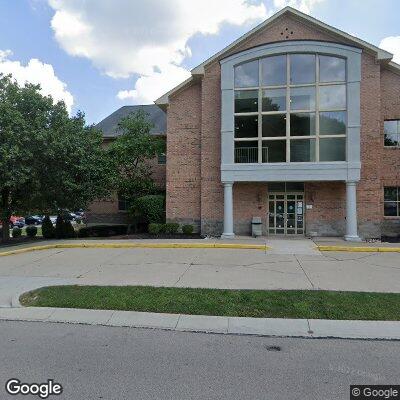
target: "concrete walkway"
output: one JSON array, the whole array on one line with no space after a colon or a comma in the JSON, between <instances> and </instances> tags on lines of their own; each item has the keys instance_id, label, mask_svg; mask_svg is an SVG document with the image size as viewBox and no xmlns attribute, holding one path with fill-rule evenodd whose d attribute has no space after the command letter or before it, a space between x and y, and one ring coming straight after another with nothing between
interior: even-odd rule
<instances>
[{"instance_id":1,"label":"concrete walkway","mask_svg":"<svg viewBox=\"0 0 400 400\"><path fill-rule=\"evenodd\" d=\"M299 319L252 318L170 314L149 313L128 311L97 310L27 307L29 308L6 308L0 309L0 320L34 321L68 323L143 328L161 329L182 331L267 336L317 338L324 338L328 337L337 338L381 339L400 340L400 322L394 321L347 321L325 320Z\"/></svg>"},{"instance_id":2,"label":"concrete walkway","mask_svg":"<svg viewBox=\"0 0 400 400\"><path fill-rule=\"evenodd\" d=\"M0 258L0 307L10 307L14 297L26 291L42 286L64 284L101 285L137 285L242 289L288 289L361 291L382 292L400 292L400 253L367 253L321 252L316 250L312 240L283 240L277 239L267 241L272 248L268 251L253 250L195 249L55 249L19 254Z\"/></svg>"}]
</instances>

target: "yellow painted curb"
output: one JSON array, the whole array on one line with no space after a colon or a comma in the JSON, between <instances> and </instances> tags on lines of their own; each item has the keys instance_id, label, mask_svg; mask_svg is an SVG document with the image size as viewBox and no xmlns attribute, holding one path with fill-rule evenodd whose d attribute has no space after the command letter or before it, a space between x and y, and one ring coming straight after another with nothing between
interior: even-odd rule
<instances>
[{"instance_id":1,"label":"yellow painted curb","mask_svg":"<svg viewBox=\"0 0 400 400\"><path fill-rule=\"evenodd\" d=\"M243 249L260 250L264 251L271 248L266 245L247 244L209 243L62 243L56 244L35 246L2 252L0 252L0 256L6 256L34 251L53 249L84 248L166 248L164 249L173 248L199 248L208 249L212 248L227 249Z\"/></svg>"},{"instance_id":2,"label":"yellow painted curb","mask_svg":"<svg viewBox=\"0 0 400 400\"><path fill-rule=\"evenodd\" d=\"M372 247L352 246L317 246L316 248L321 251L333 251L354 252L400 252L400 247Z\"/></svg>"}]
</instances>

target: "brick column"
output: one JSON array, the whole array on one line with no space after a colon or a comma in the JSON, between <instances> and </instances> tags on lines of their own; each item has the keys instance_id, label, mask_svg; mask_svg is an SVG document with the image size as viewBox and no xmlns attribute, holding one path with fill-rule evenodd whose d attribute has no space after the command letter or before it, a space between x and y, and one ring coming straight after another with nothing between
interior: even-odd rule
<instances>
[{"instance_id":1,"label":"brick column","mask_svg":"<svg viewBox=\"0 0 400 400\"><path fill-rule=\"evenodd\" d=\"M223 182L224 188L224 229L221 238L234 238L233 225L233 182Z\"/></svg>"}]
</instances>

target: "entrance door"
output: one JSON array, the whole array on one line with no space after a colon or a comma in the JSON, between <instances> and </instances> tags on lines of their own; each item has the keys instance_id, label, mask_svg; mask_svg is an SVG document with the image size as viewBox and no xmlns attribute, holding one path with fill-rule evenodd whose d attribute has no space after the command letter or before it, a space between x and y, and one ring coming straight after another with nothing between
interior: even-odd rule
<instances>
[{"instance_id":1,"label":"entrance door","mask_svg":"<svg viewBox=\"0 0 400 400\"><path fill-rule=\"evenodd\" d=\"M295 235L304 234L304 195L297 193L275 193L269 195L269 234L275 235L273 234Z\"/></svg>"}]
</instances>

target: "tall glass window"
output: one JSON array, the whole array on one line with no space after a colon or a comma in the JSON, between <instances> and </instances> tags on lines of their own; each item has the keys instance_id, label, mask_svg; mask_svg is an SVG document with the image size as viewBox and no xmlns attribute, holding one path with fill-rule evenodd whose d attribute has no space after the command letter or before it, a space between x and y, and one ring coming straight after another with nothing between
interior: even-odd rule
<instances>
[{"instance_id":1,"label":"tall glass window","mask_svg":"<svg viewBox=\"0 0 400 400\"><path fill-rule=\"evenodd\" d=\"M316 54L281 54L251 61L236 66L234 71L235 89L235 163L321 162L346 161L347 109L346 82L346 60L341 58Z\"/></svg>"}]
</instances>

